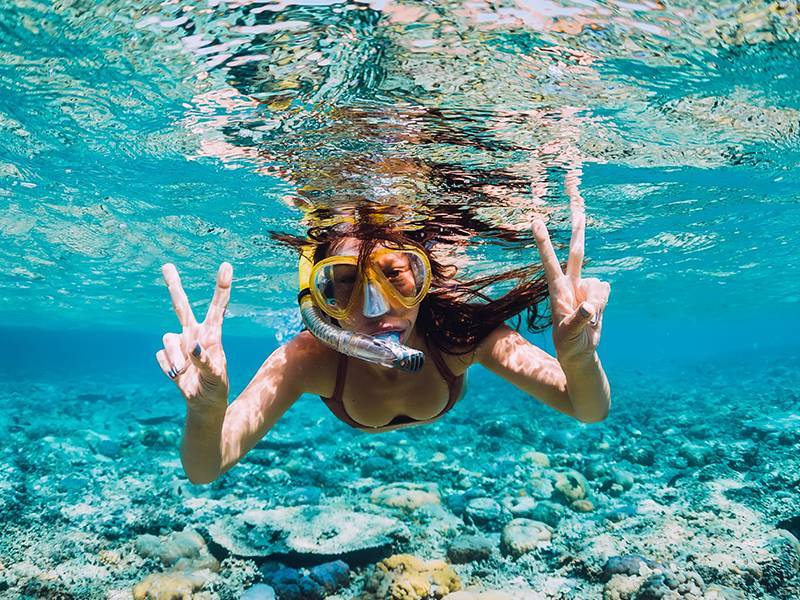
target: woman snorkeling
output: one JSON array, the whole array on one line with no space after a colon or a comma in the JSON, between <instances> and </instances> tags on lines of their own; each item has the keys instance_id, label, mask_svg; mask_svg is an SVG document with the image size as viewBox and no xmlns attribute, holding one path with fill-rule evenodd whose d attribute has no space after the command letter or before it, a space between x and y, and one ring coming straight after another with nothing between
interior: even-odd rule
<instances>
[{"instance_id":1,"label":"woman snorkeling","mask_svg":"<svg viewBox=\"0 0 800 600\"><path fill-rule=\"evenodd\" d=\"M303 393L319 395L337 418L362 431L381 432L435 421L451 409L463 394L466 371L477 362L536 399L585 423L604 420L610 406L610 388L596 351L611 285L595 278L582 278L585 222L583 203L575 189L571 195L572 232L566 269L562 271L544 222L535 220L533 230L544 273L535 278L531 267L462 283L453 278L456 269L439 263L429 249L432 236L423 229L407 231L366 221L336 227L311 229L309 239L275 236L301 250L299 306L306 329L272 353L238 397L228 405L229 385L221 335L224 313L230 297L232 266L225 262L219 267L213 300L202 323L196 321L174 265L166 263L161 269L183 332L165 334L156 358L164 373L175 382L188 404L181 456L185 472L194 484L211 482L236 464L272 427ZM538 304L550 296L555 358L527 341L504 322L528 309L530 327L535 325ZM489 285L517 279L518 285L495 300L480 292Z\"/></svg>"}]
</instances>

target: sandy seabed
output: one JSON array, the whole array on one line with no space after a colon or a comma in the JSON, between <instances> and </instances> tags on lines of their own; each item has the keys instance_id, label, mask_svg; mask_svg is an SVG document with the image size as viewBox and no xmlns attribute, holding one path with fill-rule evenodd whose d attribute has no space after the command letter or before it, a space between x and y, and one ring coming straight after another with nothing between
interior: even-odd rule
<instances>
[{"instance_id":1,"label":"sandy seabed","mask_svg":"<svg viewBox=\"0 0 800 600\"><path fill-rule=\"evenodd\" d=\"M372 436L345 427L312 398L302 399L240 464L211 485L191 485L181 469L179 450L184 404L169 383L150 387L89 381L4 383L0 395L0 429L3 435L0 495L0 598L115 599L140 597L213 599L318 598L491 598L727 599L800 598L800 415L800 359L783 356L753 364L703 365L612 375L613 411L604 423L578 424L480 373L470 381L469 396L438 423Z\"/></svg>"}]
</instances>

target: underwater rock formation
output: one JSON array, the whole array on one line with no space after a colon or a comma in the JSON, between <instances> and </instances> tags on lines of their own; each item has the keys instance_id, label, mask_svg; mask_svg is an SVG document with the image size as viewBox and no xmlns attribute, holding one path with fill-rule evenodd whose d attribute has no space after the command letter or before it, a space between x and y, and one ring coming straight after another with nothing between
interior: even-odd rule
<instances>
[{"instance_id":1,"label":"underwater rock formation","mask_svg":"<svg viewBox=\"0 0 800 600\"><path fill-rule=\"evenodd\" d=\"M490 558L495 544L489 539L485 537L476 535L462 535L453 540L450 544L447 550L447 556L450 561L456 564L462 564Z\"/></svg>"},{"instance_id":2,"label":"underwater rock formation","mask_svg":"<svg viewBox=\"0 0 800 600\"><path fill-rule=\"evenodd\" d=\"M616 575L627 575L625 576L639 575L643 569L654 569L660 566L657 562L648 559L642 556L636 555L626 555L622 556L615 556L609 557L602 569L602 576L606 582Z\"/></svg>"},{"instance_id":3,"label":"underwater rock formation","mask_svg":"<svg viewBox=\"0 0 800 600\"><path fill-rule=\"evenodd\" d=\"M375 504L393 508L400 508L408 511L412 511L426 504L439 504L441 500L436 484L404 482L398 482L380 486L374 489L371 495L371 501Z\"/></svg>"},{"instance_id":4,"label":"underwater rock formation","mask_svg":"<svg viewBox=\"0 0 800 600\"><path fill-rule=\"evenodd\" d=\"M508 523L503 530L501 537L501 551L505 554L509 554L515 557L518 557L539 547L549 542L552 536L552 528L544 523L522 518L517 518Z\"/></svg>"},{"instance_id":5,"label":"underwater rock formation","mask_svg":"<svg viewBox=\"0 0 800 600\"><path fill-rule=\"evenodd\" d=\"M520 458L521 462L529 464L536 467L546 468L550 467L550 460L547 454L536 451L527 451Z\"/></svg>"},{"instance_id":6,"label":"underwater rock formation","mask_svg":"<svg viewBox=\"0 0 800 600\"><path fill-rule=\"evenodd\" d=\"M446 596L441 600L512 600L512 597L503 592L495 591L485 591L481 592L465 591L457 591Z\"/></svg>"},{"instance_id":7,"label":"underwater rock formation","mask_svg":"<svg viewBox=\"0 0 800 600\"><path fill-rule=\"evenodd\" d=\"M461 589L461 582L459 577L447 563L441 560L424 561L410 554L398 554L390 557L376 564L373 572L366 583L364 600L424 600L441 599L450 593Z\"/></svg>"},{"instance_id":8,"label":"underwater rock formation","mask_svg":"<svg viewBox=\"0 0 800 600\"><path fill-rule=\"evenodd\" d=\"M515 517L532 518L531 514L538 502L533 498L529 496L508 496L503 499L502 503L504 508Z\"/></svg>"},{"instance_id":9,"label":"underwater rock formation","mask_svg":"<svg viewBox=\"0 0 800 600\"><path fill-rule=\"evenodd\" d=\"M605 585L603 595L604 600L623 600L627 599L644 600L660 600L670 598L693 600L704 598L705 583L697 573L680 571L673 572L660 566L652 570L642 562L641 569L638 573L623 574L623 573L614 574Z\"/></svg>"},{"instance_id":10,"label":"underwater rock formation","mask_svg":"<svg viewBox=\"0 0 800 600\"><path fill-rule=\"evenodd\" d=\"M239 600L276 600L275 590L272 587L265 584L256 584L246 590Z\"/></svg>"},{"instance_id":11,"label":"underwater rock formation","mask_svg":"<svg viewBox=\"0 0 800 600\"><path fill-rule=\"evenodd\" d=\"M762 584L768 591L775 592L780 590L793 578L797 576L800 571L800 543L789 531L777 529L769 536L763 545L764 553L759 561L759 565L763 574Z\"/></svg>"},{"instance_id":12,"label":"underwater rock formation","mask_svg":"<svg viewBox=\"0 0 800 600\"><path fill-rule=\"evenodd\" d=\"M157 573L149 575L142 581L136 584L133 589L133 600L183 600L187 598L191 598L193 593L203 587L209 578L201 573L168 572L170 573Z\"/></svg>"},{"instance_id":13,"label":"underwater rock formation","mask_svg":"<svg viewBox=\"0 0 800 600\"><path fill-rule=\"evenodd\" d=\"M206 544L201 535L194 530L187 527L183 531L173 533L163 537L146 534L138 537L135 542L135 550L141 557L157 557L165 567L171 567L176 570L183 569L201 569L206 568L215 572L219 570L219 563L209 552Z\"/></svg>"},{"instance_id":14,"label":"underwater rock formation","mask_svg":"<svg viewBox=\"0 0 800 600\"><path fill-rule=\"evenodd\" d=\"M215 542L235 555L245 557L264 557L277 556L289 564L302 565L326 562L336 558L359 561L369 561L387 553L396 536L405 536L405 526L397 520L389 517L322 506L298 506L263 510L249 510L239 515L224 517L211 524L208 529L210 535Z\"/></svg>"},{"instance_id":15,"label":"underwater rock formation","mask_svg":"<svg viewBox=\"0 0 800 600\"><path fill-rule=\"evenodd\" d=\"M553 472L552 477L554 484L554 497L559 500L567 504L571 504L577 500L581 500L587 497L589 492L589 487L587 482L583 475L576 471L571 469L565 469Z\"/></svg>"},{"instance_id":16,"label":"underwater rock formation","mask_svg":"<svg viewBox=\"0 0 800 600\"><path fill-rule=\"evenodd\" d=\"M279 600L322 600L348 585L350 578L350 570L348 565L340 559L318 565L305 572L274 562L265 563L260 569L263 577L275 591Z\"/></svg>"},{"instance_id":17,"label":"underwater rock formation","mask_svg":"<svg viewBox=\"0 0 800 600\"><path fill-rule=\"evenodd\" d=\"M567 512L566 508L559 504L545 500L537 503L530 513L526 518L536 521L542 522L555 528Z\"/></svg>"},{"instance_id":18,"label":"underwater rock formation","mask_svg":"<svg viewBox=\"0 0 800 600\"><path fill-rule=\"evenodd\" d=\"M800 556L795 538L800 535L800 499L798 493L800 418L796 416L798 369L787 369L776 381L759 369L734 391L726 384L731 374L721 373L707 385L696 384L694 371L681 379L688 387L679 394L662 379L627 382L632 389L610 424L565 426L562 416L537 413L536 430L520 444L478 453L476 444L458 446L479 425L480 417L454 414L454 423L388 435L381 451L372 436L322 437L327 421L320 421L320 449L292 452L299 466L279 461L279 451L262 450L258 462L245 461L211 486L193 486L182 473L173 448L143 447L127 451L140 435L125 424L111 436L122 444L118 464L89 450L95 439L81 430L82 412L68 408L27 430L54 391L51 387L18 392L33 395L34 405L7 400L7 411L0 415L12 428L4 457L10 468L0 474L0 507L6 506L0 545L0 598L90 599L99 594L110 600L137 598L193 598L197 600L286 600L391 598L390 586L399 597L421 597L431 586L427 578L420 593L397 569L384 571L385 593L363 590L378 561L397 552L445 560L467 588L448 592L446 600L469 600L553 598L647 600L794 600L800 597ZM287 549L291 530L310 536L308 521L327 511L338 514L334 521L354 530L358 542L372 531L372 516L397 518L400 533L385 536L398 545L367 549L361 565L348 558L333 568L330 557ZM501 531L470 524L496 512L496 500L507 514L552 526L551 541L536 540L536 548L518 556L501 550ZM385 508L370 501L376 485L392 482L436 482L443 502L423 504L407 513L401 508ZM554 473L575 471L588 479L595 511L583 513L560 492L554 492ZM253 556L228 556L219 571L203 570L228 554L206 531L220 519L229 519L231 542L258 550ZM388 456L412 473L365 477L359 465L370 456ZM547 451L551 468L520 460L513 471L505 467L508 456L522 456L533 447ZM274 528L241 519L249 508L274 508ZM142 453L155 463L172 465L171 470L136 471ZM710 430L696 419L696 413L716 414L720 423ZM547 436L564 441L560 446L544 441L545 431L577 431L579 435ZM322 548L327 534L338 532L321 526L314 544ZM142 404L143 391L130 397L131 415ZM265 557L275 550L279 569L265 567ZM430 457L446 450L452 463L431 462ZM530 410L528 398L521 398L511 409ZM362 525L347 511L354 511L370 521ZM86 461L86 469L76 473L74 460ZM671 401L675 411L662 411L660 406ZM120 465L135 474L120 477ZM383 487L394 493L408 485Z\"/></svg>"},{"instance_id":19,"label":"underwater rock formation","mask_svg":"<svg viewBox=\"0 0 800 600\"><path fill-rule=\"evenodd\" d=\"M219 563L209 552L205 542L199 533L187 527L183 531L173 533L163 537L146 534L138 537L135 542L135 551L142 557L154 557L159 559L162 565L169 568L168 572L151 574L133 587L133 600L163 599L168 600L182 600L203 587L211 579L211 574L219 571Z\"/></svg>"},{"instance_id":20,"label":"underwater rock formation","mask_svg":"<svg viewBox=\"0 0 800 600\"><path fill-rule=\"evenodd\" d=\"M490 531L497 531L510 519L509 515L504 511L500 504L491 498L486 497L472 498L465 506L464 515L465 522L471 523L480 528Z\"/></svg>"}]
</instances>

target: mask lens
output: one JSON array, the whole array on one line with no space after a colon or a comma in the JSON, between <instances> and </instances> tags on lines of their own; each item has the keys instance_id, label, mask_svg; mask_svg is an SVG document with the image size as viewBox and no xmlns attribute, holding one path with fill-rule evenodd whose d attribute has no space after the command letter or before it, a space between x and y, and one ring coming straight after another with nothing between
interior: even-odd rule
<instances>
[{"instance_id":1,"label":"mask lens","mask_svg":"<svg viewBox=\"0 0 800 600\"><path fill-rule=\"evenodd\" d=\"M429 276L426 265L418 254L411 252L398 251L383 255L376 261L378 267L387 281L392 287L398 296L409 301L414 300L423 290Z\"/></svg>"},{"instance_id":2,"label":"mask lens","mask_svg":"<svg viewBox=\"0 0 800 600\"><path fill-rule=\"evenodd\" d=\"M356 265L348 264L330 264L318 270L312 282L325 302L325 307L337 311L345 310L350 304L355 288L358 274Z\"/></svg>"},{"instance_id":3,"label":"mask lens","mask_svg":"<svg viewBox=\"0 0 800 600\"><path fill-rule=\"evenodd\" d=\"M357 266L355 257L349 256L329 257L312 270L311 288L316 301L320 308L335 318L342 318L347 312L366 300L361 297L356 297L362 289L374 295L379 293L386 302L391 299L409 308L419 302L430 284L430 275L427 259L417 252L404 250L375 252L365 274ZM370 281L362 281L365 277Z\"/></svg>"}]
</instances>

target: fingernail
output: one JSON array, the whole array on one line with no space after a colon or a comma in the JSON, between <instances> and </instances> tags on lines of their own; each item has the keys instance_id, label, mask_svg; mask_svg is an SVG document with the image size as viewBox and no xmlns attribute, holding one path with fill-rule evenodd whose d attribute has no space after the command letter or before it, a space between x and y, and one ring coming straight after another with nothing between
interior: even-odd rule
<instances>
[{"instance_id":1,"label":"fingernail","mask_svg":"<svg viewBox=\"0 0 800 600\"><path fill-rule=\"evenodd\" d=\"M582 304L579 309L580 315L585 318L586 316L587 318L590 314L590 313Z\"/></svg>"},{"instance_id":2,"label":"fingernail","mask_svg":"<svg viewBox=\"0 0 800 600\"><path fill-rule=\"evenodd\" d=\"M201 354L201 347L199 343L197 343L192 351L192 354L197 358L199 358Z\"/></svg>"},{"instance_id":3,"label":"fingernail","mask_svg":"<svg viewBox=\"0 0 800 600\"><path fill-rule=\"evenodd\" d=\"M170 378L170 379L174 379L174 378L176 375L174 369L170 368L168 372L167 373Z\"/></svg>"}]
</instances>

